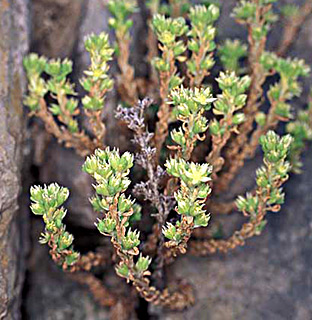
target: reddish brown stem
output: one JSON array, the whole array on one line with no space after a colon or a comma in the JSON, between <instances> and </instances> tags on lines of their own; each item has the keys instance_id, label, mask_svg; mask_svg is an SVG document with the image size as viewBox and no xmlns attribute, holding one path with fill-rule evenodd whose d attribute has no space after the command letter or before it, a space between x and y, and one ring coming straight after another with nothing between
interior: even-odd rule
<instances>
[{"instance_id":1,"label":"reddish brown stem","mask_svg":"<svg viewBox=\"0 0 312 320\"><path fill-rule=\"evenodd\" d=\"M136 104L138 100L138 91L137 84L135 80L135 75L134 68L129 64L130 48L130 40L126 36L117 34L116 36L120 52L117 58L118 65L121 73L118 77L118 91L121 96L121 99L127 103L127 104L132 105Z\"/></svg>"},{"instance_id":2,"label":"reddish brown stem","mask_svg":"<svg viewBox=\"0 0 312 320\"><path fill-rule=\"evenodd\" d=\"M157 114L159 120L156 124L156 127L154 139L156 150L156 159L159 159L160 153L164 142L168 134L168 130L170 117L171 114L170 107L167 103L169 92L169 85L171 77L175 74L176 70L175 64L174 55L173 51L161 47L163 50L163 59L169 62L169 71L165 72L160 72L160 96L162 101Z\"/></svg>"},{"instance_id":3,"label":"reddish brown stem","mask_svg":"<svg viewBox=\"0 0 312 320\"><path fill-rule=\"evenodd\" d=\"M307 0L300 8L298 13L288 19L286 19L286 23L284 28L282 37L281 41L277 50L277 54L280 56L284 56L292 44L296 39L297 34L298 34L300 29L305 21L312 12L312 2L311 0Z\"/></svg>"},{"instance_id":4,"label":"reddish brown stem","mask_svg":"<svg viewBox=\"0 0 312 320\"><path fill-rule=\"evenodd\" d=\"M222 169L224 163L224 159L221 155L222 150L230 138L231 136L231 130L229 129L232 123L232 114L227 116L227 118L222 119L220 122L220 126L226 128L226 130L223 134L222 136L218 136L212 135L212 148L209 154L206 158L206 162L207 162L213 166L212 180L215 181L217 177L217 173Z\"/></svg>"},{"instance_id":5,"label":"reddish brown stem","mask_svg":"<svg viewBox=\"0 0 312 320\"><path fill-rule=\"evenodd\" d=\"M51 134L57 139L59 143L65 143L65 146L69 148L71 147L74 148L77 153L83 157L93 152L96 146L92 140L86 135L84 131L82 131L75 133L70 133L66 127L59 127L54 118L52 114L48 111L47 106L45 101L42 97L40 103L40 110L35 113L40 119L44 122L46 131Z\"/></svg>"},{"instance_id":6,"label":"reddish brown stem","mask_svg":"<svg viewBox=\"0 0 312 320\"><path fill-rule=\"evenodd\" d=\"M71 278L81 284L87 286L93 297L96 302L100 305L104 307L110 307L114 306L117 302L117 298L114 294L113 295L111 290L105 288L104 284L92 274L90 273L77 273L69 275Z\"/></svg>"},{"instance_id":7,"label":"reddish brown stem","mask_svg":"<svg viewBox=\"0 0 312 320\"><path fill-rule=\"evenodd\" d=\"M252 130L255 117L261 103L262 93L263 93L262 86L267 76L260 62L260 58L265 49L266 37L264 37L259 41L255 40L253 36L253 31L254 25L248 25L249 58L249 64L251 83L248 95L247 105L244 109L244 111L246 118L245 122L239 127L240 134L234 138L227 149L225 158L228 163L228 171L222 174L215 184L215 192L220 193L218 192L226 190L232 180L235 176L237 172L243 165L247 154L241 152L241 148L245 145L248 140L249 135ZM256 17L257 21L256 26L263 26L265 22L265 14L271 9L271 5L264 7L257 7Z\"/></svg>"}]
</instances>

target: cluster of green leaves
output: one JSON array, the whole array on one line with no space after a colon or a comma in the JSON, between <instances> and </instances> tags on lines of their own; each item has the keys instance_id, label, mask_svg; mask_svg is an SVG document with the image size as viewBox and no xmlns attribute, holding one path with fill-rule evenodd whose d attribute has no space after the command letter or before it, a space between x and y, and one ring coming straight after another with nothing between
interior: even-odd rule
<instances>
[{"instance_id":1,"label":"cluster of green leaves","mask_svg":"<svg viewBox=\"0 0 312 320\"><path fill-rule=\"evenodd\" d=\"M306 110L300 110L297 115L296 119L288 123L286 127L287 132L290 133L293 138L293 142L290 149L289 160L292 166L292 171L296 173L301 173L302 161L301 163L300 157L305 145L305 141L312 141L312 102L310 102ZM312 97L312 91L311 94Z\"/></svg>"},{"instance_id":2,"label":"cluster of green leaves","mask_svg":"<svg viewBox=\"0 0 312 320\"><path fill-rule=\"evenodd\" d=\"M96 180L97 184L94 186L97 194L102 197L101 206L103 210L109 210L109 206L113 204L114 197L118 194L120 194L126 191L131 182L129 178L128 179L129 170L133 165L133 156L128 152L124 153L121 158L116 148L112 151L108 147L105 150L97 149L94 154L95 155L88 156L82 168L84 172L88 173L90 175Z\"/></svg>"},{"instance_id":3,"label":"cluster of green leaves","mask_svg":"<svg viewBox=\"0 0 312 320\"><path fill-rule=\"evenodd\" d=\"M171 99L170 103L174 105L174 109L173 113L178 121L179 119L182 123L178 130L175 129L171 131L171 137L174 142L177 143L182 154L182 157L188 160L187 154L193 149L196 140L200 139L200 135L206 131L208 127L208 121L204 114L205 111L210 110L212 102L216 100L212 96L210 88L202 89L197 88L193 89L185 88L182 86L171 91L170 98Z\"/></svg>"},{"instance_id":4,"label":"cluster of green leaves","mask_svg":"<svg viewBox=\"0 0 312 320\"><path fill-rule=\"evenodd\" d=\"M152 260L148 257L145 257L140 254L134 266L134 271L139 278L142 275L148 275L148 273L147 271ZM116 267L116 271L119 276L123 277L128 279L132 271L126 263L122 262Z\"/></svg>"},{"instance_id":5,"label":"cluster of green leaves","mask_svg":"<svg viewBox=\"0 0 312 320\"><path fill-rule=\"evenodd\" d=\"M168 3L160 1L161 0L147 0L146 3L147 7L153 12L157 12L161 14L169 16L174 17L178 14L179 16L183 16L189 11L190 5L189 1L187 0L169 0Z\"/></svg>"},{"instance_id":6,"label":"cluster of green leaves","mask_svg":"<svg viewBox=\"0 0 312 320\"><path fill-rule=\"evenodd\" d=\"M207 74L208 70L212 69L214 62L210 53L215 50L216 46L214 41L216 30L213 26L213 23L218 19L220 12L219 8L212 4L207 7L202 5L198 5L190 9L189 16L191 27L190 31L188 33L189 38L188 43L188 48L192 53L192 57L187 61L187 65L188 71L192 76L196 77Z\"/></svg>"},{"instance_id":7,"label":"cluster of green leaves","mask_svg":"<svg viewBox=\"0 0 312 320\"><path fill-rule=\"evenodd\" d=\"M160 0L146 0L145 3L146 6L149 10L151 14L153 14L157 12L160 12Z\"/></svg>"},{"instance_id":8,"label":"cluster of green leaves","mask_svg":"<svg viewBox=\"0 0 312 320\"><path fill-rule=\"evenodd\" d=\"M28 94L24 100L24 104L29 107L31 111L37 111L40 107L40 100L44 97L47 92L47 87L45 81L40 77L45 70L47 62L46 58L37 56L37 54L33 53L24 58L24 67L27 74L28 81Z\"/></svg>"},{"instance_id":9,"label":"cluster of green leaves","mask_svg":"<svg viewBox=\"0 0 312 320\"><path fill-rule=\"evenodd\" d=\"M153 12L157 12L161 14L173 17L178 14L180 16L185 16L189 11L192 5L192 3L188 0L169 0L168 3L160 1L161 0L147 0L147 7ZM198 3L207 7L212 4L219 7L220 5L220 0L201 0L195 2Z\"/></svg>"},{"instance_id":10,"label":"cluster of green leaves","mask_svg":"<svg viewBox=\"0 0 312 320\"><path fill-rule=\"evenodd\" d=\"M49 109L53 115L58 116L61 121L66 124L70 132L73 133L78 132L78 121L72 118L79 113L77 100L73 98L67 98L67 95L74 96L76 95L73 84L67 79L68 75L72 72L72 62L67 59L62 60L58 59L47 60L43 57L40 57L36 54L32 54L24 59L24 64L28 77L31 79L29 87L29 94L23 102L29 107L31 111L39 111L41 107L40 103L45 94L50 93L55 102L50 105ZM41 78L42 73L45 73L51 77L46 81Z\"/></svg>"},{"instance_id":11,"label":"cluster of green leaves","mask_svg":"<svg viewBox=\"0 0 312 320\"><path fill-rule=\"evenodd\" d=\"M133 24L133 21L129 18L133 13L137 11L137 2L134 0L110 0L108 3L108 8L112 16L109 20L109 26L115 30L117 38L129 39L130 35L129 31Z\"/></svg>"},{"instance_id":12,"label":"cluster of green leaves","mask_svg":"<svg viewBox=\"0 0 312 320\"><path fill-rule=\"evenodd\" d=\"M287 156L293 139L290 134L280 137L273 131L269 131L266 135L261 136L260 141L264 155L264 165L256 171L256 178L257 190L255 194L247 193L246 197L239 196L236 202L237 208L246 215L250 216L251 219L256 219L259 214L264 215L265 211L271 210L275 211L279 210L279 206L284 202L284 194L280 187L283 182L288 179L288 174L291 168L290 164L287 160ZM264 222L258 227L264 226Z\"/></svg>"},{"instance_id":13,"label":"cluster of green leaves","mask_svg":"<svg viewBox=\"0 0 312 320\"><path fill-rule=\"evenodd\" d=\"M238 4L233 11L233 15L235 19L244 24L249 24L252 28L252 36L255 41L260 41L267 36L270 29L271 24L277 20L277 15L275 15L270 7L271 3L272 4L278 1L276 0L261 0L257 1L247 0L241 0ZM261 10L261 12L258 11Z\"/></svg>"},{"instance_id":14,"label":"cluster of green leaves","mask_svg":"<svg viewBox=\"0 0 312 320\"><path fill-rule=\"evenodd\" d=\"M275 114L282 120L288 120L292 118L291 109L291 105L288 103L286 101L291 99L300 95L302 90L299 81L298 82L299 77L305 77L309 75L310 69L304 62L304 60L297 59L283 58L277 56L273 53L265 52L261 57L261 63L267 72L276 73L280 76L280 80L269 88L268 94L271 104L276 103ZM263 121L264 122L265 117L262 117Z\"/></svg>"},{"instance_id":15,"label":"cluster of green leaves","mask_svg":"<svg viewBox=\"0 0 312 320\"><path fill-rule=\"evenodd\" d=\"M161 44L160 49L162 52L162 57L154 57L153 63L154 67L161 73L165 73L170 72L172 68L175 61L185 61L186 57L183 55L186 50L186 46L184 44L182 40L177 40L177 38L182 36L187 33L188 29L185 19L181 17L174 19L170 18L166 18L165 16L157 14L158 15L154 15L152 22L152 26L156 35L158 39ZM174 74L170 74L169 90L181 84L183 80L175 71Z\"/></svg>"},{"instance_id":16,"label":"cluster of green leaves","mask_svg":"<svg viewBox=\"0 0 312 320\"><path fill-rule=\"evenodd\" d=\"M250 76L244 76L240 78L233 72L229 72L223 73L222 71L217 79L216 79L223 94L218 95L216 100L213 105L213 112L216 116L220 116L220 119L214 118L209 127L210 132L213 136L217 136L221 138L225 132L235 129L239 125L244 122L245 118L244 113L240 112L236 112L244 107L247 99L247 95L245 93L250 85Z\"/></svg>"},{"instance_id":17,"label":"cluster of green leaves","mask_svg":"<svg viewBox=\"0 0 312 320\"><path fill-rule=\"evenodd\" d=\"M152 25L158 40L161 44L160 48L163 56L154 58L153 63L154 67L160 72L171 72L172 64L175 61L183 62L187 60L186 64L189 76L196 79L193 84L199 86L214 64L214 60L212 54L216 46L214 40L216 31L213 25L219 16L219 8L212 4L208 6L198 5L189 9L188 16L190 23L190 27L187 26L185 19L181 17L177 18L167 18L163 15L158 14L153 16ZM170 79L169 91L182 83L183 79L173 72ZM187 46L178 38L187 35L188 39ZM191 52L191 57L188 59L186 55L186 48Z\"/></svg>"},{"instance_id":18,"label":"cluster of green leaves","mask_svg":"<svg viewBox=\"0 0 312 320\"><path fill-rule=\"evenodd\" d=\"M62 206L69 196L69 189L61 187L58 184L54 183L43 187L37 186L31 187L30 192L32 204L31 207L32 212L36 215L41 215L45 224L45 230L41 235L39 242L42 244L48 244L52 249L52 255L57 264L65 268L74 264L79 259L79 253L73 250L72 244L74 239L73 235L66 231L65 225L63 224L63 220L66 214L66 210Z\"/></svg>"},{"instance_id":19,"label":"cluster of green leaves","mask_svg":"<svg viewBox=\"0 0 312 320\"><path fill-rule=\"evenodd\" d=\"M210 177L213 167L206 163L201 165L192 162L188 162L180 158L175 159L171 158L165 164L168 174L176 178L178 178L181 184L179 190L174 195L175 199L177 202L176 212L181 216L185 218L188 224L192 226L192 228L203 227L207 227L210 217L206 212L204 208L205 203L208 196L211 192L211 189L208 183L211 179ZM185 235L185 231L181 221L177 221L175 224L169 223L163 229L163 233L165 237L172 241L177 245L180 243Z\"/></svg>"},{"instance_id":20,"label":"cluster of green leaves","mask_svg":"<svg viewBox=\"0 0 312 320\"><path fill-rule=\"evenodd\" d=\"M240 40L236 39L234 40L226 39L224 43L223 44L219 46L218 51L219 56L225 70L229 71L233 71L237 74L241 74L242 73L242 69L240 67L240 62L243 58L247 57L247 45L242 43Z\"/></svg>"},{"instance_id":21,"label":"cluster of green leaves","mask_svg":"<svg viewBox=\"0 0 312 320\"><path fill-rule=\"evenodd\" d=\"M133 155L126 151L121 157L117 149L110 150L108 147L105 150L97 149L93 155L87 158L82 168L83 170L94 178L96 182L94 186L96 194L90 201L95 211L103 213L104 217L98 220L96 224L99 231L104 235L109 236L119 243L120 247L124 254L137 255L139 252L138 247L140 243L139 237L141 232L128 228L131 216L138 215L140 211L140 207L134 204L134 200L124 194L131 182L128 177L130 169L133 165ZM140 256L135 266L134 271L140 273L146 271L151 260ZM117 267L117 273L126 278L129 272L128 266L123 263Z\"/></svg>"},{"instance_id":22,"label":"cluster of green leaves","mask_svg":"<svg viewBox=\"0 0 312 320\"><path fill-rule=\"evenodd\" d=\"M82 100L83 107L87 110L97 111L103 109L104 103L105 93L113 88L113 81L108 74L109 68L108 62L112 60L112 56L115 51L110 47L108 34L104 33L100 33L99 35L92 34L86 38L85 43L85 49L89 52L91 60L91 64L88 70L84 71L86 77L80 81L83 87L88 93Z\"/></svg>"},{"instance_id":23,"label":"cluster of green leaves","mask_svg":"<svg viewBox=\"0 0 312 320\"><path fill-rule=\"evenodd\" d=\"M299 13L299 6L295 4L285 4L281 9L281 13L285 18L289 19L295 16Z\"/></svg>"},{"instance_id":24,"label":"cluster of green leaves","mask_svg":"<svg viewBox=\"0 0 312 320\"><path fill-rule=\"evenodd\" d=\"M68 76L72 71L72 62L67 59L62 60L58 59L48 60L33 53L24 58L24 66L29 80L28 93L24 101L25 105L29 107L32 112L39 112L42 108L42 101L46 94L50 93L53 100L49 108L50 112L54 115L58 117L60 121L66 125L71 133L75 133L79 131L77 120L73 117L79 114L78 104L78 100L72 97L77 95L74 89L74 85L68 80ZM94 111L101 110L103 107L105 93L113 87L113 82L108 75L109 67L107 63L112 57L113 51L110 47L108 41L108 36L105 32L98 35L90 35L85 42L85 46L91 57L91 66L85 73L86 77L81 80L82 87L89 93L81 100L85 109ZM44 73L50 77L46 81L42 77Z\"/></svg>"}]
</instances>

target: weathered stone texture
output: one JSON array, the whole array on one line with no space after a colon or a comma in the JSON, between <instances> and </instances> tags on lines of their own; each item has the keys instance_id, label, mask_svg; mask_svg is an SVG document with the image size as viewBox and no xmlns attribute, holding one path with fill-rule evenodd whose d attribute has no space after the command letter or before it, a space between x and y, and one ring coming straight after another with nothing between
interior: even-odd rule
<instances>
[{"instance_id":1,"label":"weathered stone texture","mask_svg":"<svg viewBox=\"0 0 312 320\"><path fill-rule=\"evenodd\" d=\"M20 218L18 210L18 198L20 191L20 171L22 162L23 119L22 96L25 84L22 66L22 57L28 48L28 1L24 0L0 0L0 7L0 123L0 319L19 319L20 315L21 290L24 274L24 266L23 241L20 229Z\"/></svg>"},{"instance_id":2,"label":"weathered stone texture","mask_svg":"<svg viewBox=\"0 0 312 320\"><path fill-rule=\"evenodd\" d=\"M38 235L41 231L42 225L40 220L33 224L33 237L34 245L29 263L29 277L27 278L28 290L26 305L26 318L33 320L66 320L70 319L81 320L109 320L109 309L99 307L94 301L92 297L85 288L74 281L66 274L55 265L48 255L47 248L41 245L37 242Z\"/></svg>"},{"instance_id":3,"label":"weathered stone texture","mask_svg":"<svg viewBox=\"0 0 312 320\"><path fill-rule=\"evenodd\" d=\"M49 57L60 58L71 56L76 43L83 11L83 7L86 1L84 0L32 0L32 45L36 50L38 52Z\"/></svg>"}]
</instances>

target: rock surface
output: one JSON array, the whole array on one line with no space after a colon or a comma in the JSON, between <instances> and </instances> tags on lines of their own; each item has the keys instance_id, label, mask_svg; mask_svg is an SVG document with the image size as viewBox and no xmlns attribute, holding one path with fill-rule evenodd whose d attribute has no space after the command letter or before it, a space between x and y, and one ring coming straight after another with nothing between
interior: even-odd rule
<instances>
[{"instance_id":1,"label":"rock surface","mask_svg":"<svg viewBox=\"0 0 312 320\"><path fill-rule=\"evenodd\" d=\"M68 187L70 191L70 197L66 204L69 212L68 213L67 218L70 223L77 226L81 226L86 228L95 229L94 222L96 219L96 215L93 211L88 199L93 195L92 179L86 174L82 172L81 168L84 162L83 158L75 154L75 151L67 149L55 143L50 143L49 147L45 155L45 160L40 171L40 182L48 184L54 182L58 182L60 185Z\"/></svg>"},{"instance_id":2,"label":"rock surface","mask_svg":"<svg viewBox=\"0 0 312 320\"><path fill-rule=\"evenodd\" d=\"M20 227L21 217L18 211L18 198L21 186L20 173L22 162L22 146L24 126L22 103L22 96L25 86L22 64L22 58L28 48L28 0L17 0L13 2L8 0L2 0L0 4L0 62L0 180L0 319L20 319L21 292L24 276L25 263L24 258L24 238Z\"/></svg>"},{"instance_id":3,"label":"rock surface","mask_svg":"<svg viewBox=\"0 0 312 320\"><path fill-rule=\"evenodd\" d=\"M77 43L77 36L78 38L80 24L86 2L85 0L32 0L32 47L35 48L38 53L55 58L63 58L71 56Z\"/></svg>"},{"instance_id":4,"label":"rock surface","mask_svg":"<svg viewBox=\"0 0 312 320\"><path fill-rule=\"evenodd\" d=\"M34 240L33 248L29 263L29 270L27 280L28 291L26 305L26 319L37 320L63 320L67 319L84 320L106 320L110 319L108 309L99 307L85 288L69 278L69 276L60 270L53 262L48 255L48 251L46 247L38 244L37 239L43 225L39 220L32 224L33 242Z\"/></svg>"}]
</instances>

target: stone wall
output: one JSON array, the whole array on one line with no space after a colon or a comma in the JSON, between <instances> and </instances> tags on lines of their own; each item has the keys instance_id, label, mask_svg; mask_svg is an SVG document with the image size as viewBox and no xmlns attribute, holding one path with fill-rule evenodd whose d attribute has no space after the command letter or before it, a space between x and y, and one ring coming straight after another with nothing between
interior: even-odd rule
<instances>
[{"instance_id":1,"label":"stone wall","mask_svg":"<svg viewBox=\"0 0 312 320\"><path fill-rule=\"evenodd\" d=\"M25 87L25 82L22 65L22 58L28 49L28 1L24 0L1 0L0 5L0 120L0 319L19 319L20 315L21 295L21 290L24 278L25 264L25 243L23 218L19 213L18 198L21 188L22 146L24 127L22 97Z\"/></svg>"}]
</instances>

